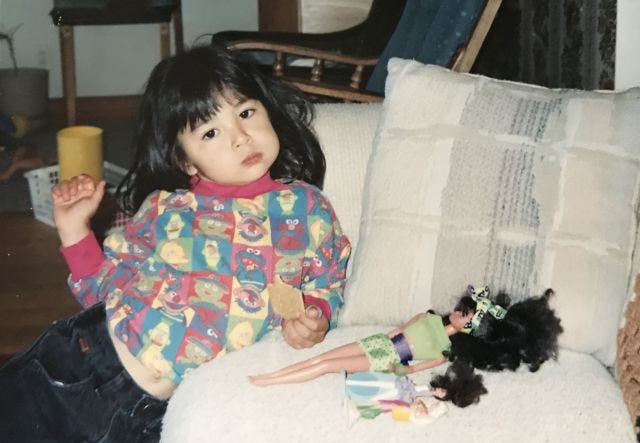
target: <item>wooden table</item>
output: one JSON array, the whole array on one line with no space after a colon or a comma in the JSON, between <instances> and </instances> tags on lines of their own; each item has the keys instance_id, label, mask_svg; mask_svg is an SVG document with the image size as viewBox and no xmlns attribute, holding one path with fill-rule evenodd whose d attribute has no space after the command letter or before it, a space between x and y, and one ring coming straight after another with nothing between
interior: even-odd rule
<instances>
[{"instance_id":1,"label":"wooden table","mask_svg":"<svg viewBox=\"0 0 640 443\"><path fill-rule=\"evenodd\" d=\"M14 353L31 344L51 322L78 312L81 308L67 287L68 268L58 248L60 243L55 229L34 219L32 213L0 213L0 355Z\"/></svg>"}]
</instances>

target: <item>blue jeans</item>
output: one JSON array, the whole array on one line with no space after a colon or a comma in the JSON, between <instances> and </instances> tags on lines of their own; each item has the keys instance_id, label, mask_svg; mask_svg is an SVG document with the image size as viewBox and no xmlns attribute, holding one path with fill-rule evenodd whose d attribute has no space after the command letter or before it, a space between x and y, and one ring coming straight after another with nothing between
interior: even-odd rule
<instances>
[{"instance_id":1,"label":"blue jeans","mask_svg":"<svg viewBox=\"0 0 640 443\"><path fill-rule=\"evenodd\" d=\"M53 323L28 350L15 356L0 369L0 440L10 442L110 442L143 443L159 441L162 417L167 403L150 396L135 384L121 364L115 351L107 330L104 305L98 304L70 318Z\"/></svg>"}]
</instances>

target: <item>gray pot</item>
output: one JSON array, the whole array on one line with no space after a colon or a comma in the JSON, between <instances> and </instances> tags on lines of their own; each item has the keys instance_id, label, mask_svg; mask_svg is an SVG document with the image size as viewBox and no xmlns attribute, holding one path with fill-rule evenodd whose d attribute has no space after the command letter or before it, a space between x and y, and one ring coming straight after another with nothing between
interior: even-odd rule
<instances>
[{"instance_id":1,"label":"gray pot","mask_svg":"<svg viewBox=\"0 0 640 443\"><path fill-rule=\"evenodd\" d=\"M20 113L28 115L29 129L35 129L44 126L47 122L48 101L49 95L48 70L39 68L20 68L16 71L11 68L0 69L0 112L9 116Z\"/></svg>"}]
</instances>

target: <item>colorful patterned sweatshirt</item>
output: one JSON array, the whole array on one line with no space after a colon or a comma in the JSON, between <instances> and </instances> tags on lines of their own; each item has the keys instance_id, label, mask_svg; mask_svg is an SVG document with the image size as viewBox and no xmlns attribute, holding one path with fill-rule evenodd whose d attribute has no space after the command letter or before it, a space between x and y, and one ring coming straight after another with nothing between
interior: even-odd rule
<instances>
[{"instance_id":1,"label":"colorful patterned sweatshirt","mask_svg":"<svg viewBox=\"0 0 640 443\"><path fill-rule=\"evenodd\" d=\"M334 328L336 321L336 311L342 306L346 267L351 245L343 234L331 205L318 189L303 182L286 183L273 180L267 175L247 186L223 186L203 181L194 181L190 190L158 191L151 193L125 228L104 239L104 253L92 233L75 245L61 249L71 269L69 284L77 300L85 307L105 300L109 327L139 361L178 385L190 370L211 359L255 342L271 329L280 327L281 319L271 308L266 287L277 275L286 283L301 290L306 303L318 306Z\"/></svg>"}]
</instances>

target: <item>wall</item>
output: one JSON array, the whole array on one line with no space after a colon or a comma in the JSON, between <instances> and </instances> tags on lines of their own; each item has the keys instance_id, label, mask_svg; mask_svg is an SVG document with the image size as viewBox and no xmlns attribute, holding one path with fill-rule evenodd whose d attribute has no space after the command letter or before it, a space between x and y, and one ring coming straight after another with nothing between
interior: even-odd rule
<instances>
[{"instance_id":1,"label":"wall","mask_svg":"<svg viewBox=\"0 0 640 443\"><path fill-rule=\"evenodd\" d=\"M371 6L372 0L300 0L300 14L301 28L302 32L329 32L344 29L352 26L360 22L365 19Z\"/></svg>"},{"instance_id":2,"label":"wall","mask_svg":"<svg viewBox=\"0 0 640 443\"><path fill-rule=\"evenodd\" d=\"M618 9L617 14L618 28L618 32L616 44L616 65L615 80L616 88L625 88L635 86L640 86L640 0L618 0Z\"/></svg>"},{"instance_id":3,"label":"wall","mask_svg":"<svg viewBox=\"0 0 640 443\"><path fill-rule=\"evenodd\" d=\"M138 25L131 26L78 27L76 31L76 50L78 95L85 96L127 95L139 93L150 70L159 59L158 25ZM50 69L50 97L62 97L62 92L57 29L53 25L48 14L53 5L53 0L0 0L0 23L7 28L23 23L16 35L15 41L18 63L22 66L44 67ZM192 44L202 34L229 29L257 30L257 0L251 0L183 0L183 16L184 38L186 45ZM618 22L616 40L615 87L619 88L640 85L640 26L640 0L618 0ZM10 67L10 60L6 44L0 43L0 68Z\"/></svg>"},{"instance_id":4,"label":"wall","mask_svg":"<svg viewBox=\"0 0 640 443\"><path fill-rule=\"evenodd\" d=\"M160 59L159 25L126 25L122 26L83 26L75 28L76 69L77 91L79 96L102 96L139 94L150 71ZM52 23L49 13L53 6L53 0L0 0L0 22L6 30L23 23L15 36L14 43L19 66L27 67L42 67L50 70L50 97L62 97L62 90L58 30ZM229 29L257 30L257 8L255 0L214 1L210 0L182 0L184 39L186 45L192 45L200 35ZM0 69L11 66L7 45L0 41Z\"/></svg>"}]
</instances>

